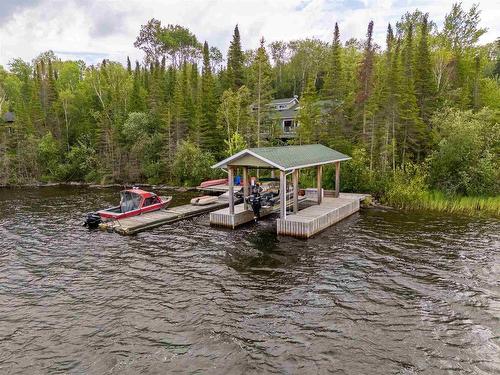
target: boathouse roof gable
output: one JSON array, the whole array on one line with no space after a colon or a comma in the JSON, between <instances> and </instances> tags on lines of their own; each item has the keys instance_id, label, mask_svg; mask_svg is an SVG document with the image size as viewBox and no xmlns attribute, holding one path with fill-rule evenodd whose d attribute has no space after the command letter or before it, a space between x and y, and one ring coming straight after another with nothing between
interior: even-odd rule
<instances>
[{"instance_id":1,"label":"boathouse roof gable","mask_svg":"<svg viewBox=\"0 0 500 375\"><path fill-rule=\"evenodd\" d=\"M229 166L244 166L260 168L272 168L287 171L332 163L351 159L350 157L337 151L320 144L314 144L310 145L299 145L279 147L273 147L251 148L243 150L236 154L214 165L212 168L226 168Z\"/></svg>"}]
</instances>

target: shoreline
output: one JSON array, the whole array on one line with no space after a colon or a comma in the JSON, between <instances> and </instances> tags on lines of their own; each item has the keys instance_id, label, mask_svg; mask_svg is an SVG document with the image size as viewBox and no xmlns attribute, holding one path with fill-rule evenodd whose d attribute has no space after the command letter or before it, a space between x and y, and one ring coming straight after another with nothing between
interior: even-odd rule
<instances>
[{"instance_id":1,"label":"shoreline","mask_svg":"<svg viewBox=\"0 0 500 375\"><path fill-rule=\"evenodd\" d=\"M160 190L172 190L180 192L195 191L199 189L196 187L191 187L175 186L162 184L154 185L156 184L138 183L128 183L120 184L116 183L112 184L99 184L80 182L53 182L45 183L37 182L39 183L23 184L0 184L0 189L32 188L66 187L71 187L94 188L98 189L115 188L128 188L136 186L136 187L157 189Z\"/></svg>"},{"instance_id":2,"label":"shoreline","mask_svg":"<svg viewBox=\"0 0 500 375\"><path fill-rule=\"evenodd\" d=\"M363 208L372 208L389 209L418 212L437 212L479 217L491 217L496 218L500 217L500 211L496 208L490 208L484 205L480 205L474 204L475 207L457 207L453 199L446 199L436 205L433 199L420 202L420 204L402 204L398 207L397 203L392 205L387 202L382 203L379 199L375 199L372 195L371 199L363 204ZM0 189L46 188L55 187L74 187L99 189L120 188L130 188L134 186L142 188L149 188L155 190L168 190L181 193L187 192L201 191L196 187L187 187L162 184L154 185L156 184L138 183L134 184L128 183L120 184L116 183L112 184L99 184L80 182L53 182L43 183L39 182L30 184L0 184ZM483 200L485 198L477 197L468 197L471 199Z\"/></svg>"}]
</instances>

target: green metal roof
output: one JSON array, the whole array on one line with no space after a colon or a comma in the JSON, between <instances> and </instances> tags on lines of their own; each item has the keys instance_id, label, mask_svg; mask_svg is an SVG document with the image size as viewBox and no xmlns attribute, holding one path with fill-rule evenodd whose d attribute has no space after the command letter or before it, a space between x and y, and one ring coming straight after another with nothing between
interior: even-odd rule
<instances>
[{"instance_id":1,"label":"green metal roof","mask_svg":"<svg viewBox=\"0 0 500 375\"><path fill-rule=\"evenodd\" d=\"M323 145L316 144L304 145L277 147L249 148L238 153L228 158L213 166L213 168L225 168L228 166L238 166L261 167L274 168L286 171L300 168L311 167L350 159L350 157Z\"/></svg>"}]
</instances>

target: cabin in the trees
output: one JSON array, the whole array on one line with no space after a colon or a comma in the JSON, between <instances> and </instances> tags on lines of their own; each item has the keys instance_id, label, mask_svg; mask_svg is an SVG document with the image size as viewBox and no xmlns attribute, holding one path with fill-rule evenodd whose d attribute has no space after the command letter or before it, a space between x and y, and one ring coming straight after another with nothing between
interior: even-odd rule
<instances>
[{"instance_id":1,"label":"cabin in the trees","mask_svg":"<svg viewBox=\"0 0 500 375\"><path fill-rule=\"evenodd\" d=\"M298 120L298 116L300 108L300 104L297 96L289 98L274 99L267 105L269 109L270 115L268 120L275 124L277 123L281 131L279 137L281 140L285 141L296 138L297 129L300 125ZM318 100L315 104L323 115L326 115L331 109L334 104L332 100L329 99L325 100ZM253 105L252 110L257 112L257 106ZM270 133L263 134L269 136L270 136Z\"/></svg>"},{"instance_id":2,"label":"cabin in the trees","mask_svg":"<svg viewBox=\"0 0 500 375\"><path fill-rule=\"evenodd\" d=\"M298 124L297 119L299 104L297 96L290 98L284 98L272 100L269 105L275 113L275 114L278 119L281 128L282 134L281 138L286 139L294 138L296 134L296 129Z\"/></svg>"}]
</instances>

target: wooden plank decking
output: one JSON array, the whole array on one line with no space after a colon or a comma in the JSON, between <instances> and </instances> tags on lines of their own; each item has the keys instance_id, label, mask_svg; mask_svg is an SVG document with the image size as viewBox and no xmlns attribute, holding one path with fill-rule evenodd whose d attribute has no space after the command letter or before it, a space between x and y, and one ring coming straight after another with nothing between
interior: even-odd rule
<instances>
[{"instance_id":1,"label":"wooden plank decking","mask_svg":"<svg viewBox=\"0 0 500 375\"><path fill-rule=\"evenodd\" d=\"M119 220L111 221L100 224L99 229L107 231L114 231L121 234L128 235L134 234L145 230L157 227L162 225L169 224L185 219L201 215L228 206L228 201L217 201L217 202L204 206L196 206L188 204L157 211Z\"/></svg>"},{"instance_id":2,"label":"wooden plank decking","mask_svg":"<svg viewBox=\"0 0 500 375\"><path fill-rule=\"evenodd\" d=\"M316 234L359 210L360 206L360 201L367 197L362 194L349 194L341 193L339 198L324 198L320 205L314 205L300 211L296 214L288 214L285 219L277 219L277 233L280 235L287 235L300 238L308 238Z\"/></svg>"}]
</instances>

